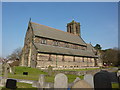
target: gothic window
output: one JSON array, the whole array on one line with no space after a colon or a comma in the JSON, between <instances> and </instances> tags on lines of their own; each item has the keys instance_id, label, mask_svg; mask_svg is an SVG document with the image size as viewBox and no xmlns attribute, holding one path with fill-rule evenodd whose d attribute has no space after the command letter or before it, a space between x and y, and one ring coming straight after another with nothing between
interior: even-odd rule
<instances>
[{"instance_id":1,"label":"gothic window","mask_svg":"<svg viewBox=\"0 0 120 90\"><path fill-rule=\"evenodd\" d=\"M65 61L64 56L62 57L62 61Z\"/></svg>"},{"instance_id":2,"label":"gothic window","mask_svg":"<svg viewBox=\"0 0 120 90\"><path fill-rule=\"evenodd\" d=\"M59 42L57 41L53 41L53 45L56 46L60 45L59 44Z\"/></svg>"},{"instance_id":3,"label":"gothic window","mask_svg":"<svg viewBox=\"0 0 120 90\"><path fill-rule=\"evenodd\" d=\"M42 40L41 38L41 44L47 44L47 40L43 38Z\"/></svg>"},{"instance_id":4,"label":"gothic window","mask_svg":"<svg viewBox=\"0 0 120 90\"><path fill-rule=\"evenodd\" d=\"M72 26L70 26L70 33L72 33Z\"/></svg>"},{"instance_id":5,"label":"gothic window","mask_svg":"<svg viewBox=\"0 0 120 90\"><path fill-rule=\"evenodd\" d=\"M73 58L73 62L75 62L75 55Z\"/></svg>"},{"instance_id":6,"label":"gothic window","mask_svg":"<svg viewBox=\"0 0 120 90\"><path fill-rule=\"evenodd\" d=\"M69 44L67 43L65 43L65 47L69 48Z\"/></svg>"},{"instance_id":7,"label":"gothic window","mask_svg":"<svg viewBox=\"0 0 120 90\"><path fill-rule=\"evenodd\" d=\"M76 33L78 34L79 33L78 28L78 26L76 26Z\"/></svg>"},{"instance_id":8,"label":"gothic window","mask_svg":"<svg viewBox=\"0 0 120 90\"><path fill-rule=\"evenodd\" d=\"M49 55L49 57L48 61L52 61L51 55Z\"/></svg>"},{"instance_id":9,"label":"gothic window","mask_svg":"<svg viewBox=\"0 0 120 90\"><path fill-rule=\"evenodd\" d=\"M76 49L76 45L73 45L73 49Z\"/></svg>"},{"instance_id":10,"label":"gothic window","mask_svg":"<svg viewBox=\"0 0 120 90\"><path fill-rule=\"evenodd\" d=\"M75 49L78 49L78 45L75 45Z\"/></svg>"},{"instance_id":11,"label":"gothic window","mask_svg":"<svg viewBox=\"0 0 120 90\"><path fill-rule=\"evenodd\" d=\"M82 62L84 62L84 58L83 56Z\"/></svg>"},{"instance_id":12,"label":"gothic window","mask_svg":"<svg viewBox=\"0 0 120 90\"><path fill-rule=\"evenodd\" d=\"M85 50L85 47L82 47L82 50Z\"/></svg>"}]
</instances>

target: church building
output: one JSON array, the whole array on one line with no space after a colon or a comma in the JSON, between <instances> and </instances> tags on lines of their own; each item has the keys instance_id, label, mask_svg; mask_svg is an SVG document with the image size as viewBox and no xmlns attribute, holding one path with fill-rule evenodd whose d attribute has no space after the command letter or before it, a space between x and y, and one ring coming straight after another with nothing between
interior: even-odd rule
<instances>
[{"instance_id":1,"label":"church building","mask_svg":"<svg viewBox=\"0 0 120 90\"><path fill-rule=\"evenodd\" d=\"M67 24L67 32L66 32L53 28L43 25L35 23L31 21L29 21L29 22L25 38L24 42L24 46L22 52L21 66L33 67L38 68L46 68L50 66L57 68L72 68L89 67L100 66L101 64L99 61L98 57L97 52L91 44L88 44L82 39L80 29L80 23L77 22L73 20L73 21Z\"/></svg>"}]
</instances>

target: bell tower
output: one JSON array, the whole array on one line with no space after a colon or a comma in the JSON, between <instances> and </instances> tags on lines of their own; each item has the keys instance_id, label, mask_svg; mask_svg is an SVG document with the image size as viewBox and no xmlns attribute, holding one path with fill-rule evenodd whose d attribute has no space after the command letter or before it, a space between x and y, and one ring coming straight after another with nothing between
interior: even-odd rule
<instances>
[{"instance_id":1,"label":"bell tower","mask_svg":"<svg viewBox=\"0 0 120 90\"><path fill-rule=\"evenodd\" d=\"M75 22L73 19L72 22L68 23L67 26L67 32L70 33L80 36L80 23L79 22Z\"/></svg>"}]
</instances>

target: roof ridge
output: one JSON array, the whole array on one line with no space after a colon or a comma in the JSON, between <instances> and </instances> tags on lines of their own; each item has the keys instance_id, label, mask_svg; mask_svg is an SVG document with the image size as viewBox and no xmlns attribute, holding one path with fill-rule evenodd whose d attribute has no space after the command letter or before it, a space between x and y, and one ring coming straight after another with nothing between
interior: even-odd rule
<instances>
[{"instance_id":1,"label":"roof ridge","mask_svg":"<svg viewBox=\"0 0 120 90\"><path fill-rule=\"evenodd\" d=\"M77 35L72 34L74 33L69 33L58 29L48 26L40 24L34 22L30 22L36 24L36 25L40 25L48 27L59 31L72 35L77 36ZM79 37L79 36L78 35L78 37Z\"/></svg>"}]
</instances>

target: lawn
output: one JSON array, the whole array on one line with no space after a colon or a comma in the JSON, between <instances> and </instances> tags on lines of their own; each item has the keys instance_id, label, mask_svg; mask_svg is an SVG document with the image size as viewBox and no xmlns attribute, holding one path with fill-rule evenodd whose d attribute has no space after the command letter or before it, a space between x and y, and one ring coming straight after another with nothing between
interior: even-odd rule
<instances>
[{"instance_id":1,"label":"lawn","mask_svg":"<svg viewBox=\"0 0 120 90\"><path fill-rule=\"evenodd\" d=\"M22 79L29 80L33 80L37 81L39 77L40 74L43 74L47 76L45 78L46 82L54 82L54 78L55 76L54 75L50 76L48 76L48 73L42 71L42 70L34 68L24 67L15 67L15 73L17 74L10 74L9 72L8 76L9 78ZM79 76L75 75L67 74L68 80L69 83L74 81L76 77L81 77L79 78L83 79L83 76ZM23 72L28 72L28 75L23 75Z\"/></svg>"},{"instance_id":2,"label":"lawn","mask_svg":"<svg viewBox=\"0 0 120 90\"><path fill-rule=\"evenodd\" d=\"M56 71L82 71L93 70L100 69L98 68L87 68L83 69L70 69L58 70Z\"/></svg>"},{"instance_id":3,"label":"lawn","mask_svg":"<svg viewBox=\"0 0 120 90\"><path fill-rule=\"evenodd\" d=\"M112 83L112 88L119 88L119 85L118 83ZM120 89L119 89L119 90L120 90Z\"/></svg>"},{"instance_id":4,"label":"lawn","mask_svg":"<svg viewBox=\"0 0 120 90\"><path fill-rule=\"evenodd\" d=\"M32 80L38 80L40 74L45 74L46 76L47 73L42 71L39 69L26 67L15 67L15 74L10 74L9 72L8 77L11 78L21 79ZM23 72L28 72L28 75L23 75Z\"/></svg>"}]
</instances>

